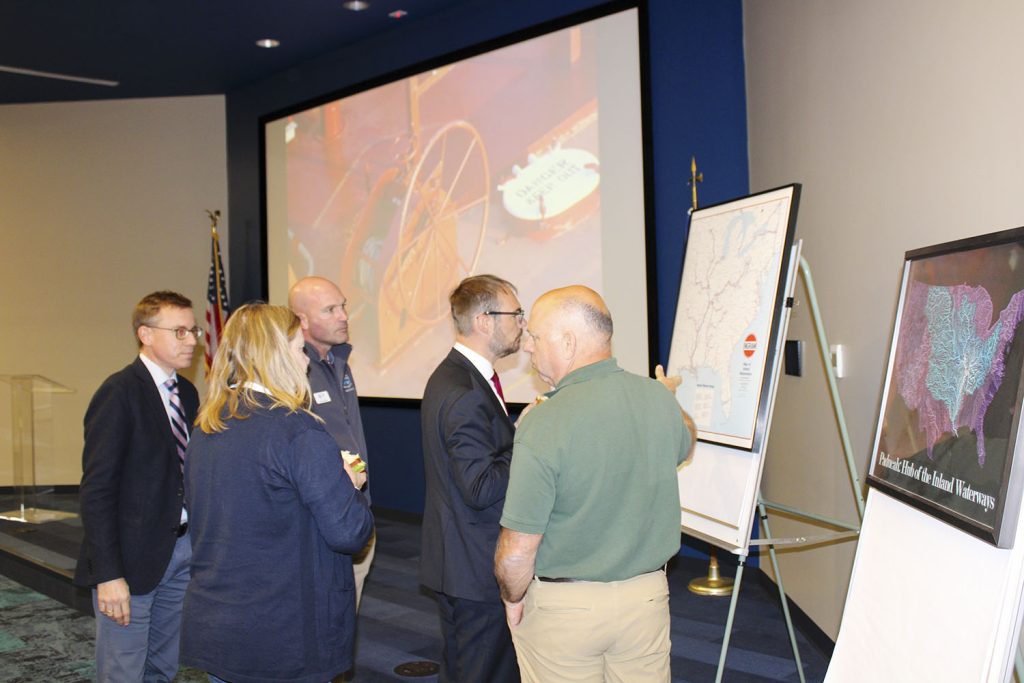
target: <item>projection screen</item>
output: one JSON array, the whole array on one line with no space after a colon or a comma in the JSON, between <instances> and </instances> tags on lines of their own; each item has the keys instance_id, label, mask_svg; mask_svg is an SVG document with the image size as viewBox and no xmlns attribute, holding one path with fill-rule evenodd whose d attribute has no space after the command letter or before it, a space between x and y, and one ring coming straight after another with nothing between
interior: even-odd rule
<instances>
[{"instance_id":1,"label":"projection screen","mask_svg":"<svg viewBox=\"0 0 1024 683\"><path fill-rule=\"evenodd\" d=\"M274 116L264 122L268 292L271 302L286 304L288 287L299 278L317 274L337 282L348 299L353 371L362 397L419 399L428 377L455 340L446 297L467 274L493 273L514 283L526 312L537 296L552 288L580 282L604 295L615 322L614 353L625 368L646 375L649 369L648 270L645 230L643 138L637 9L633 8L594 19L356 91L321 104ZM531 372L528 354L520 352L496 363L509 402L527 402L548 387Z\"/></svg>"}]
</instances>

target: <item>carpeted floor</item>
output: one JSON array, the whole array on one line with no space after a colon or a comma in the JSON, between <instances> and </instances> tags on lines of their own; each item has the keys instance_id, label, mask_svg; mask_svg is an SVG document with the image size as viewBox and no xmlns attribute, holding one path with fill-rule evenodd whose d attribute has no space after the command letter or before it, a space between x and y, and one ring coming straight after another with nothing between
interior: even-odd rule
<instances>
[{"instance_id":1,"label":"carpeted floor","mask_svg":"<svg viewBox=\"0 0 1024 683\"><path fill-rule=\"evenodd\" d=\"M94 680L93 641L94 620L3 577L0 577L0 679L9 683L34 683L41 681L77 682Z\"/></svg>"},{"instance_id":2,"label":"carpeted floor","mask_svg":"<svg viewBox=\"0 0 1024 683\"><path fill-rule=\"evenodd\" d=\"M358 625L355 681L362 683L406 680L437 681L436 675L412 679L394 674L395 667L407 662L440 659L440 641L435 600L417 584L420 526L409 522L378 515L378 548L373 570L366 585ZM94 619L0 576L0 682L19 683L46 681L74 682L94 680L93 643ZM756 578L756 570L747 570L739 600L724 680L731 683L799 682L777 596ZM686 589L687 581L706 572L706 562L678 557L669 565L672 623L672 670L674 683L697 683L714 680L730 599L698 597ZM14 542L22 548L51 539L54 546L67 553L77 521L39 525L31 532L0 525L0 547ZM797 636L807 682L822 681L828 658L802 636ZM203 673L183 669L176 681L206 681ZM50 559L57 562L62 553L37 546L53 554Z\"/></svg>"}]
</instances>

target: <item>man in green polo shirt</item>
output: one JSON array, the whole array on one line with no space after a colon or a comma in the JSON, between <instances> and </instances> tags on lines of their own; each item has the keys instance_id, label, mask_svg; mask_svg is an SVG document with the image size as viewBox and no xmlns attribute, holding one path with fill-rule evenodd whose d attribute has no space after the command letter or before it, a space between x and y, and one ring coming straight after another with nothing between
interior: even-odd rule
<instances>
[{"instance_id":1,"label":"man in green polo shirt","mask_svg":"<svg viewBox=\"0 0 1024 683\"><path fill-rule=\"evenodd\" d=\"M611 352L612 320L603 299L590 288L576 286L550 291L535 302L521 348L531 354L534 370L554 388L529 413L516 432L510 478L494 565L524 682L573 680L670 681L669 594L663 566L680 548L680 512L676 471L692 451L696 430L671 393L654 380L621 370Z\"/></svg>"}]
</instances>

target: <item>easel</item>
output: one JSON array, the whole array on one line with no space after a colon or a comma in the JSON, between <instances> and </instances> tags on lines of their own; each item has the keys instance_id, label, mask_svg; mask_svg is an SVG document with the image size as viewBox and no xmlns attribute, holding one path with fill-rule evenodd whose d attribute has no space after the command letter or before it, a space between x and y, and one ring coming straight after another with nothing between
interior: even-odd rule
<instances>
[{"instance_id":1,"label":"easel","mask_svg":"<svg viewBox=\"0 0 1024 683\"><path fill-rule=\"evenodd\" d=\"M692 580L690 590L698 594L717 595L732 594L715 683L722 681L742 578L750 546L767 546L779 590L781 603L800 680L804 683L805 677L783 583L775 551L777 546L814 544L858 536L859 521L863 519L864 503L830 355L829 347L819 309L809 266L801 254L802 241L791 246L789 265L786 275L783 303L778 313L781 317L774 342L777 349L783 349L793 302L796 277L801 276L804 282L820 352L825 371L852 487L858 510L858 524L854 525L789 506L766 501L761 493L758 473L756 500L752 496L750 512L757 512L762 523L764 538L754 540L749 537L750 528L741 536L731 541L705 536L684 526L684 530L738 555L738 566L732 586L721 585L717 575L717 561L712 550L708 578ZM769 509L832 526L842 531L810 537L773 538L768 521ZM777 381L782 368L783 353L776 353L771 371L766 425L770 428L777 391ZM697 174L695 158L691 158L691 175L688 183L691 187L692 212L697 209L697 183L703 181L703 174ZM760 451L760 458L767 452L768 431L766 429ZM710 582L717 582L717 593L705 588ZM752 527L752 514L747 518Z\"/></svg>"},{"instance_id":2,"label":"easel","mask_svg":"<svg viewBox=\"0 0 1024 683\"><path fill-rule=\"evenodd\" d=\"M768 546L769 555L779 592L781 604L800 681L805 683L804 673L781 574L776 555L776 547L814 544L855 537L859 534L859 526L777 503L767 502L758 490L757 509L764 533L764 538L750 540L747 547L739 555L734 588L725 629L725 633L715 683L722 681L743 572L750 546ZM803 280L833 405L858 514L858 522L864 517L864 500L853 456L828 344L816 297L811 273L807 260L799 256L799 273ZM845 530L837 532L808 537L772 538L767 512L770 509L817 522ZM793 299L788 299L786 306L791 309ZM780 326L780 334L784 333L785 326ZM799 244L793 248L799 254Z\"/></svg>"}]
</instances>

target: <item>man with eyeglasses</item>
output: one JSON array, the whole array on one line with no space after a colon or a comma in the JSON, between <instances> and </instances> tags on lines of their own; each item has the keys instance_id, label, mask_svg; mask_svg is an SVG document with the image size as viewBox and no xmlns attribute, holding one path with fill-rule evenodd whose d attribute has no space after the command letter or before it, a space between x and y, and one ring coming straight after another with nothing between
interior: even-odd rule
<instances>
[{"instance_id":1,"label":"man with eyeglasses","mask_svg":"<svg viewBox=\"0 0 1024 683\"><path fill-rule=\"evenodd\" d=\"M493 570L493 559L509 475L514 431L493 363L518 351L522 332L523 311L513 284L492 275L478 275L464 279L448 296L456 334L456 344L427 381L421 408L421 417L426 489L420 568L420 583L436 592L441 622L443 653L440 681L467 683L519 682L519 670Z\"/></svg>"},{"instance_id":2,"label":"man with eyeglasses","mask_svg":"<svg viewBox=\"0 0 1024 683\"><path fill-rule=\"evenodd\" d=\"M83 474L79 491L84 537L75 574L76 584L91 587L96 621L96 679L103 682L171 681L177 672L182 601L189 578L191 552L182 473L186 445L200 402L193 383L177 373L191 366L197 342L201 337L189 299L175 292L161 291L147 295L136 305L131 318L140 355L131 364L107 378L93 396L84 419Z\"/></svg>"}]
</instances>

